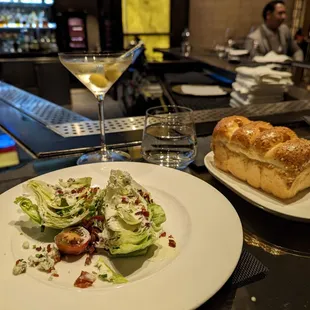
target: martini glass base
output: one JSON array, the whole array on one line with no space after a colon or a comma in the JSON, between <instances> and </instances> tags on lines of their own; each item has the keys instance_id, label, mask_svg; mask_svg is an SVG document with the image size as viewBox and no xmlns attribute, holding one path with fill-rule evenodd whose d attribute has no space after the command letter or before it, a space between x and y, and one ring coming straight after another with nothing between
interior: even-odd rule
<instances>
[{"instance_id":1,"label":"martini glass base","mask_svg":"<svg viewBox=\"0 0 310 310\"><path fill-rule=\"evenodd\" d=\"M109 156L108 157L102 156L102 152L97 152L85 154L80 157L77 161L77 165L89 164L93 163L106 162L123 161L127 161L131 159L130 155L128 153L120 151L108 151Z\"/></svg>"}]
</instances>

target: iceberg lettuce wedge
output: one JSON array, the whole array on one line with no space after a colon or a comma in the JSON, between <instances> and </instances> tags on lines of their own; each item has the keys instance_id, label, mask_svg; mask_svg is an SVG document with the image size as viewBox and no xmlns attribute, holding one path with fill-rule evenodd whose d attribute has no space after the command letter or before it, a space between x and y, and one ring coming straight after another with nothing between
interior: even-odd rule
<instances>
[{"instance_id":1,"label":"iceberg lettuce wedge","mask_svg":"<svg viewBox=\"0 0 310 310\"><path fill-rule=\"evenodd\" d=\"M104 231L100 235L100 240L97 246L107 250L110 256L131 256L144 255L150 246L155 243L159 236L161 229L161 225L165 222L166 218L164 211L159 205L154 203L149 192L135 181L132 178L127 172L116 170L111 170L110 177L105 192L106 193L102 212L105 217Z\"/></svg>"},{"instance_id":2,"label":"iceberg lettuce wedge","mask_svg":"<svg viewBox=\"0 0 310 310\"><path fill-rule=\"evenodd\" d=\"M102 280L103 281L112 282L110 283L118 284L127 283L128 281L126 278L112 270L104 261L102 257L100 257L97 262L95 266L98 268L99 272L98 278Z\"/></svg>"},{"instance_id":3,"label":"iceberg lettuce wedge","mask_svg":"<svg viewBox=\"0 0 310 310\"><path fill-rule=\"evenodd\" d=\"M16 198L15 203L20 206L23 211L35 222L43 226L61 229L78 224L85 218L97 215L103 203L104 192L98 188L91 188L91 178L85 177L87 178L74 179L70 179L66 181L60 180L58 184L52 185L42 181L34 180L28 182L25 188L30 197L21 196Z\"/></svg>"},{"instance_id":4,"label":"iceberg lettuce wedge","mask_svg":"<svg viewBox=\"0 0 310 310\"><path fill-rule=\"evenodd\" d=\"M25 197L17 197L14 202L16 204L18 204L23 211L25 213L36 223L40 225L41 225L42 221L41 217L38 211L38 207L35 203L34 205L31 200Z\"/></svg>"}]
</instances>

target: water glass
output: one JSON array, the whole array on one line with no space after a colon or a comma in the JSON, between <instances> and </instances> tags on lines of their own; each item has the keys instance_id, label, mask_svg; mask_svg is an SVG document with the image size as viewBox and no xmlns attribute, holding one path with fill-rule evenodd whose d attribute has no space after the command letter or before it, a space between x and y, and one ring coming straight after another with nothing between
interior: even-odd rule
<instances>
[{"instance_id":1,"label":"water glass","mask_svg":"<svg viewBox=\"0 0 310 310\"><path fill-rule=\"evenodd\" d=\"M193 116L193 111L188 108L176 106L164 106L151 108L146 111L145 123L142 144L142 156L146 161L168 167L180 169L184 169L195 159L197 152L197 141Z\"/></svg>"}]
</instances>

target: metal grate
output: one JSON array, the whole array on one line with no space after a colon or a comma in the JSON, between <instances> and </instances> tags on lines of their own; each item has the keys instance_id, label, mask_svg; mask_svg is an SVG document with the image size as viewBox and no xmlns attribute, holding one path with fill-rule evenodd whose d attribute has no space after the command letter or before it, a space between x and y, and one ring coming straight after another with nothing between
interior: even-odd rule
<instances>
[{"instance_id":1,"label":"metal grate","mask_svg":"<svg viewBox=\"0 0 310 310\"><path fill-rule=\"evenodd\" d=\"M9 104L42 123L52 130L64 137L73 137L99 134L99 125L98 121L92 121L87 118L48 101L28 93L5 83L0 82L0 98ZM235 108L226 108L203 110L197 110L193 112L195 123L204 123L217 121L224 117L232 115L241 115L249 117L262 116L295 112L310 110L310 102L306 100L301 101L292 101L268 104L254 104L243 107ZM106 133L114 133L128 131L143 130L144 124L144 117L127 117L129 118L109 119L105 121Z\"/></svg>"},{"instance_id":2,"label":"metal grate","mask_svg":"<svg viewBox=\"0 0 310 310\"><path fill-rule=\"evenodd\" d=\"M288 101L276 103L262 104L253 104L242 107L234 108L225 108L206 110L194 111L194 115L195 123L209 122L216 121L228 116L235 115L242 115L248 117L255 117L272 115L277 114L282 114L286 113L299 112L305 110L310 110L310 101L306 100L299 101Z\"/></svg>"},{"instance_id":3,"label":"metal grate","mask_svg":"<svg viewBox=\"0 0 310 310\"><path fill-rule=\"evenodd\" d=\"M279 103L250 105L245 107L235 108L226 108L194 111L194 119L195 123L202 123L218 121L224 117L235 115L242 115L248 117L263 116L293 112L299 112L305 110L310 110L310 101L291 101L289 102L283 102ZM71 137L100 134L98 121L84 121L86 122L72 123L67 123L48 126L49 128L64 137ZM105 122L106 133L113 133L138 130L143 130L144 124L144 117L132 117L128 118L110 119Z\"/></svg>"},{"instance_id":4,"label":"metal grate","mask_svg":"<svg viewBox=\"0 0 310 310\"><path fill-rule=\"evenodd\" d=\"M0 85L0 98L7 103L20 110L24 113L30 116L45 125L67 123L75 122L88 121L89 119L46 100L26 92L13 86L9 85L5 83L1 82Z\"/></svg>"},{"instance_id":5,"label":"metal grate","mask_svg":"<svg viewBox=\"0 0 310 310\"><path fill-rule=\"evenodd\" d=\"M64 137L70 137L91 135L95 135L100 133L99 121L86 121L84 122L72 123L68 123L53 125L48 125L48 129L49 128ZM144 124L144 117L131 117L129 118L110 119L105 121L105 127L106 133L115 133L119 132L139 130L143 130Z\"/></svg>"}]
</instances>

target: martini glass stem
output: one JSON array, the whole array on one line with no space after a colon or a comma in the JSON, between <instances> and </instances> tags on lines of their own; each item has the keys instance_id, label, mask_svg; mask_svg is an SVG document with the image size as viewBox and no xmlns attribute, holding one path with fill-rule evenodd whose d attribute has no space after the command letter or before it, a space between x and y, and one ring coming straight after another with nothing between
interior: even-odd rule
<instances>
[{"instance_id":1,"label":"martini glass stem","mask_svg":"<svg viewBox=\"0 0 310 310\"><path fill-rule=\"evenodd\" d=\"M98 102L99 114L100 135L101 141L101 151L102 161L108 161L110 157L108 152L107 149L106 141L105 136L105 131L104 112L104 95L99 95L97 98Z\"/></svg>"}]
</instances>

